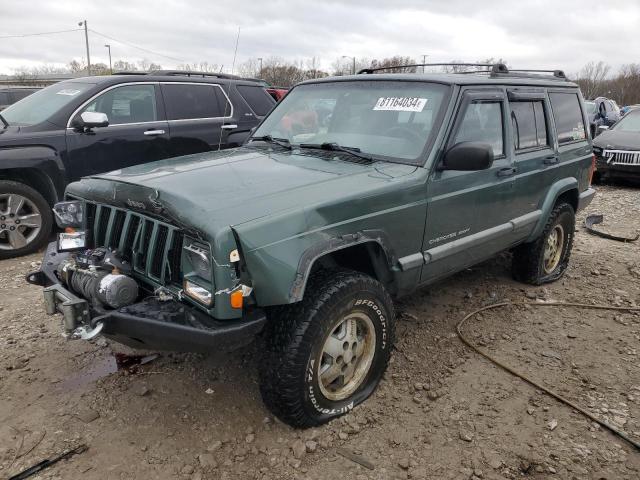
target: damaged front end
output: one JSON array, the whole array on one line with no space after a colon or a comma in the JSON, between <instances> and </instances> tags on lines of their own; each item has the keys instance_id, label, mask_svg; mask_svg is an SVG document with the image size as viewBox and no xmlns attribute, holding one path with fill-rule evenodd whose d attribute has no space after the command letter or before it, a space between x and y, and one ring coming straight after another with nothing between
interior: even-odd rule
<instances>
[{"instance_id":1,"label":"damaged front end","mask_svg":"<svg viewBox=\"0 0 640 480\"><path fill-rule=\"evenodd\" d=\"M56 205L55 211L59 226L65 230L48 246L40 270L27 274L27 281L44 287L45 308L48 314L63 314L64 336L71 339L89 339L101 334L135 348L193 351L230 350L246 345L260 332L266 320L264 312L252 305L250 287L240 283L240 275L236 273L238 262L221 265L216 261L207 243L184 234L181 229L158 218L107 205L76 200ZM215 290L216 279L227 286L221 292ZM235 249L231 254L239 256Z\"/></svg>"}]
</instances>

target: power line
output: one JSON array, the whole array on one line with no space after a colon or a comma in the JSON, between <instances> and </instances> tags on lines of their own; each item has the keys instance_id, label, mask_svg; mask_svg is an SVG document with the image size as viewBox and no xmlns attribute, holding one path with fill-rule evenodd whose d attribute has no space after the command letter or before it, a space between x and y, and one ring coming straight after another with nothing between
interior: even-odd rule
<instances>
[{"instance_id":1,"label":"power line","mask_svg":"<svg viewBox=\"0 0 640 480\"><path fill-rule=\"evenodd\" d=\"M54 31L46 32L33 33L23 34L18 34L14 35L0 36L0 39L13 38L19 38L35 36L39 36L57 34L63 33L74 32L82 30L83 29L73 29L69 30Z\"/></svg>"},{"instance_id":2,"label":"power line","mask_svg":"<svg viewBox=\"0 0 640 480\"><path fill-rule=\"evenodd\" d=\"M158 56L173 60L180 62L187 63L182 59L181 59L165 55L136 45L125 41L120 40L92 29L89 29L90 31L103 37L117 42L137 49Z\"/></svg>"}]
</instances>

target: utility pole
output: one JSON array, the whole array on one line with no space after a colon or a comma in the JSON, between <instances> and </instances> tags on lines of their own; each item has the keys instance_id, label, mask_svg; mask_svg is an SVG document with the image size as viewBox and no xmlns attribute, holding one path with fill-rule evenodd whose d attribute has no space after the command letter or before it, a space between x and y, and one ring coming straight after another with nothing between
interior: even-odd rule
<instances>
[{"instance_id":1,"label":"utility pole","mask_svg":"<svg viewBox=\"0 0 640 480\"><path fill-rule=\"evenodd\" d=\"M110 44L105 44L104 46L108 49L109 59L109 64L110 74L113 74L112 63L111 53Z\"/></svg>"},{"instance_id":2,"label":"utility pole","mask_svg":"<svg viewBox=\"0 0 640 480\"><path fill-rule=\"evenodd\" d=\"M85 42L86 46L87 64L87 75L91 76L90 50L89 52L88 28L86 18L85 20L78 23L78 26L83 26L84 24Z\"/></svg>"},{"instance_id":3,"label":"utility pole","mask_svg":"<svg viewBox=\"0 0 640 480\"><path fill-rule=\"evenodd\" d=\"M342 58L345 58L352 59L352 74L356 75L356 58L354 55L353 57L349 56L344 56L343 54Z\"/></svg>"},{"instance_id":4,"label":"utility pole","mask_svg":"<svg viewBox=\"0 0 640 480\"><path fill-rule=\"evenodd\" d=\"M422 55L423 59L422 63L424 64L426 63L426 59L429 55L424 54ZM423 64L422 69L422 73L425 73L425 67Z\"/></svg>"}]
</instances>

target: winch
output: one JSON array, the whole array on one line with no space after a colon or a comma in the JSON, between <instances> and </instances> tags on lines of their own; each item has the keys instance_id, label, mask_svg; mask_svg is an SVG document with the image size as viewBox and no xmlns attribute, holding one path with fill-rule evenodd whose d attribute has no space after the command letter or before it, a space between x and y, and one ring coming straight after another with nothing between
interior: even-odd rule
<instances>
[{"instance_id":1,"label":"winch","mask_svg":"<svg viewBox=\"0 0 640 480\"><path fill-rule=\"evenodd\" d=\"M134 279L126 274L131 272L130 266L118 258L116 254L103 247L78 253L61 264L59 273L66 286L79 295L89 301L92 305L116 309L135 303L139 293L138 285Z\"/></svg>"}]
</instances>

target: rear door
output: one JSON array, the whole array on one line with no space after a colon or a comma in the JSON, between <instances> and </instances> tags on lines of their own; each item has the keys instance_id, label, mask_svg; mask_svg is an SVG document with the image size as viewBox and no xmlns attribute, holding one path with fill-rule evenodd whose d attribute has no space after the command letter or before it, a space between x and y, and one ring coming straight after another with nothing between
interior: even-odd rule
<instances>
[{"instance_id":1,"label":"rear door","mask_svg":"<svg viewBox=\"0 0 640 480\"><path fill-rule=\"evenodd\" d=\"M559 165L559 158L551 128L551 109L545 89L520 88L508 89L510 123L509 147L513 150L515 168L517 169L516 186L512 202L514 213L519 217L527 215L526 222L522 221L516 235L517 239L526 238L536 225L541 213L540 209L543 195L552 183Z\"/></svg>"},{"instance_id":2,"label":"rear door","mask_svg":"<svg viewBox=\"0 0 640 480\"><path fill-rule=\"evenodd\" d=\"M490 144L493 148L495 158L491 167L485 170L469 171L435 170L431 175L428 186L428 207L423 249L426 264L422 272L422 282L429 282L482 260L509 246L510 220L517 215L510 202L514 189L515 170L510 151L506 145L507 108L505 90L492 88L482 89L475 88L464 91L445 151L460 142L477 141Z\"/></svg>"},{"instance_id":3,"label":"rear door","mask_svg":"<svg viewBox=\"0 0 640 480\"><path fill-rule=\"evenodd\" d=\"M164 112L157 84L148 82L113 86L88 100L70 117L66 132L67 156L70 167L68 171L73 173L74 179L82 176L105 172L169 157L168 142L168 125L164 117ZM108 127L95 128L87 132L76 130L71 127L75 118L80 116L84 112L100 112L106 114L109 120Z\"/></svg>"},{"instance_id":4,"label":"rear door","mask_svg":"<svg viewBox=\"0 0 640 480\"><path fill-rule=\"evenodd\" d=\"M163 97L165 102L170 133L170 146L171 156L177 156L219 149L226 147L228 134L237 128L237 121L233 106L226 93L219 84L204 83L168 82L161 85Z\"/></svg>"}]
</instances>

